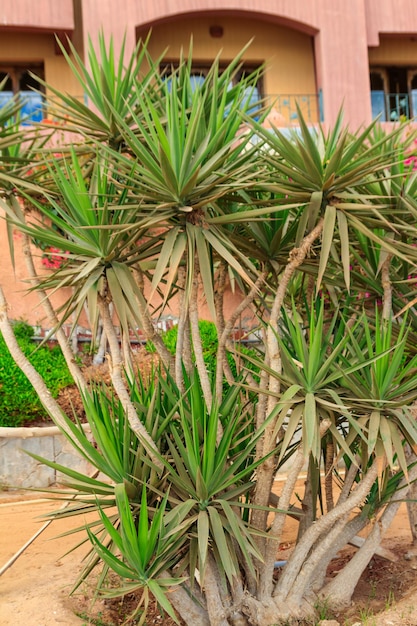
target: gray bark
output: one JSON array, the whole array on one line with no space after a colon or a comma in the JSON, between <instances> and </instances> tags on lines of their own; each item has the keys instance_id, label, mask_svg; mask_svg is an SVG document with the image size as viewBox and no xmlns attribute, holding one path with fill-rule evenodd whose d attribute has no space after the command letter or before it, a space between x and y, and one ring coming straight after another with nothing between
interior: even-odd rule
<instances>
[{"instance_id":1,"label":"gray bark","mask_svg":"<svg viewBox=\"0 0 417 626\"><path fill-rule=\"evenodd\" d=\"M281 369L281 356L278 342L279 322L281 315L281 311L290 280L307 255L316 239L321 235L323 228L323 218L320 218L316 226L304 238L298 248L294 248L290 253L289 260L282 274L271 310L266 339L267 360L270 368L275 372L280 373ZM275 465L270 458L258 468L257 485L254 504L267 507L275 469ZM267 384L268 395L266 402L266 416L270 415L277 403L280 393L280 382L278 376L270 375ZM277 446L273 436L275 425L273 420L266 428L261 441L264 447L258 450L262 456L266 456ZM253 516L255 527L264 530L266 523L266 516L260 511L255 511Z\"/></svg>"},{"instance_id":2,"label":"gray bark","mask_svg":"<svg viewBox=\"0 0 417 626\"><path fill-rule=\"evenodd\" d=\"M216 566L209 554L207 559L204 580L204 589L207 605L210 626L231 626L224 607L219 589L219 585L216 576Z\"/></svg>"},{"instance_id":3,"label":"gray bark","mask_svg":"<svg viewBox=\"0 0 417 626\"><path fill-rule=\"evenodd\" d=\"M302 567L310 551L323 533L329 532L335 523L351 511L362 502L371 487L377 476L377 464L374 463L352 494L342 503L337 505L334 509L317 520L315 524L308 529L294 551L289 562L286 566L280 579L274 589L274 595L279 602L285 602L288 596L289 596Z\"/></svg>"},{"instance_id":4,"label":"gray bark","mask_svg":"<svg viewBox=\"0 0 417 626\"><path fill-rule=\"evenodd\" d=\"M183 586L179 585L174 587L170 590L169 599L172 604L185 623L191 626L211 626L206 609L192 599ZM173 575L169 572L163 572L160 578L169 578Z\"/></svg>"},{"instance_id":5,"label":"gray bark","mask_svg":"<svg viewBox=\"0 0 417 626\"><path fill-rule=\"evenodd\" d=\"M362 546L343 569L322 591L322 595L326 597L331 597L332 603L336 606L342 606L349 603L355 588L360 577L374 555L385 533L391 524L397 512L402 500L406 497L410 487L410 483L404 478L398 490L394 494L390 502L386 507L379 520L374 523L371 531ZM409 480L411 481L417 478L417 466L414 466L409 472Z\"/></svg>"}]
</instances>

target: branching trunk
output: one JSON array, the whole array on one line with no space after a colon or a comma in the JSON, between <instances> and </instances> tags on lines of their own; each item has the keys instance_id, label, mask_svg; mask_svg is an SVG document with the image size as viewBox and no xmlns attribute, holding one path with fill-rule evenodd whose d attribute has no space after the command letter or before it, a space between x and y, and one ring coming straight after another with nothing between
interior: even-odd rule
<instances>
[{"instance_id":1,"label":"branching trunk","mask_svg":"<svg viewBox=\"0 0 417 626\"><path fill-rule=\"evenodd\" d=\"M251 289L245 298L240 303L225 324L221 336L219 336L217 356L216 385L216 397L219 401L222 395L224 366L227 361L226 349L227 343L233 330L235 324L240 315L252 304L257 295L259 295L260 289L266 278L267 272L263 271L259 276Z\"/></svg>"},{"instance_id":2,"label":"branching trunk","mask_svg":"<svg viewBox=\"0 0 417 626\"><path fill-rule=\"evenodd\" d=\"M198 301L198 270L195 268L190 298L189 313L191 332L196 366L199 376L204 398L209 411L211 410L213 399L210 381L208 375L207 369L204 361L203 350L199 328ZM218 440L221 437L222 431L220 423L219 424Z\"/></svg>"},{"instance_id":3,"label":"branching trunk","mask_svg":"<svg viewBox=\"0 0 417 626\"><path fill-rule=\"evenodd\" d=\"M291 468L279 499L277 508L285 512L280 512L276 513L269 534L269 538L266 547L264 559L264 564L261 571L260 582L260 592L259 597L265 599L271 596L273 588L273 571L277 550L283 530L287 514L285 511L289 510L290 501L299 475L305 462L302 446L300 445L295 455L292 468ZM322 437L330 425L330 420L321 422L319 436Z\"/></svg>"},{"instance_id":4,"label":"branching trunk","mask_svg":"<svg viewBox=\"0 0 417 626\"><path fill-rule=\"evenodd\" d=\"M304 238L299 247L291 250L289 261L281 277L271 310L266 340L269 367L278 374L281 372L281 359L278 341L279 323L282 308L290 280L299 266L303 263L313 244L323 231L323 219L322 217L311 232ZM273 461L269 458L258 470L258 475L255 498L255 505L267 506L275 468ZM266 417L270 414L278 402L280 391L279 377L270 375L268 383L268 389L269 393L267 402ZM275 423L273 420L267 427L262 438L263 445L260 456L267 456L277 444L272 435L275 429ZM259 529L264 529L266 524L266 513L257 510L254 514L254 526Z\"/></svg>"},{"instance_id":5,"label":"branching trunk","mask_svg":"<svg viewBox=\"0 0 417 626\"><path fill-rule=\"evenodd\" d=\"M194 626L211 626L207 610L197 602L195 602L183 586L177 585L171 589L169 596L169 600L185 623ZM169 572L163 572L160 578L170 578L173 574Z\"/></svg>"},{"instance_id":6,"label":"branching trunk","mask_svg":"<svg viewBox=\"0 0 417 626\"><path fill-rule=\"evenodd\" d=\"M389 254L382 264L381 269L381 279L383 290L383 302L382 317L384 320L388 320L392 313L392 286L390 278L390 267L392 255Z\"/></svg>"},{"instance_id":7,"label":"branching trunk","mask_svg":"<svg viewBox=\"0 0 417 626\"><path fill-rule=\"evenodd\" d=\"M97 351L94 355L93 360L93 364L96 365L102 364L104 362L106 353L107 345L107 338L101 324L98 346Z\"/></svg>"},{"instance_id":8,"label":"branching trunk","mask_svg":"<svg viewBox=\"0 0 417 626\"><path fill-rule=\"evenodd\" d=\"M333 487L333 472L332 474L335 453L334 448L334 443L332 438L327 441L325 451L325 472L324 485L325 489L326 509L328 512L334 508Z\"/></svg>"},{"instance_id":9,"label":"branching trunk","mask_svg":"<svg viewBox=\"0 0 417 626\"><path fill-rule=\"evenodd\" d=\"M324 597L331 597L333 606L343 606L350 602L352 595L360 577L378 548L385 533L390 526L397 512L402 500L406 497L410 487L410 483L404 478L379 519L375 521L371 531L362 546L343 569L321 592ZM410 469L408 478L411 482L417 478L417 466Z\"/></svg>"},{"instance_id":10,"label":"branching trunk","mask_svg":"<svg viewBox=\"0 0 417 626\"><path fill-rule=\"evenodd\" d=\"M134 367L132 357L132 350L131 345L130 338L128 334L122 330L121 333L122 347L122 351L124 367L125 372L130 381L133 381L135 377Z\"/></svg>"},{"instance_id":11,"label":"branching trunk","mask_svg":"<svg viewBox=\"0 0 417 626\"><path fill-rule=\"evenodd\" d=\"M350 493L356 477L358 473L360 465L359 466L360 460L358 456L357 456L349 468L344 478L343 484L339 496L338 500L338 504L340 504L346 500Z\"/></svg>"},{"instance_id":12,"label":"branching trunk","mask_svg":"<svg viewBox=\"0 0 417 626\"><path fill-rule=\"evenodd\" d=\"M287 598L291 593L296 580L298 585L298 577L304 577L304 570L303 566L308 554L318 540L324 533L328 533L336 522L351 511L363 501L370 489L377 476L378 471L376 461L368 471L356 488L351 494L343 503L339 504L331 511L317 520L315 524L308 529L294 551L289 562L286 566L281 577L276 586L274 592L274 596L278 598L279 602L285 602Z\"/></svg>"},{"instance_id":13,"label":"branching trunk","mask_svg":"<svg viewBox=\"0 0 417 626\"><path fill-rule=\"evenodd\" d=\"M411 482L409 493L408 491L407 506L407 510L413 544L413 552L417 546L417 481L412 483ZM410 466L417 461L417 457L408 444L406 444L405 449L407 464ZM416 403L414 403L413 410L416 411Z\"/></svg>"},{"instance_id":14,"label":"branching trunk","mask_svg":"<svg viewBox=\"0 0 417 626\"><path fill-rule=\"evenodd\" d=\"M160 335L156 331L149 310L149 308L145 300L144 296L136 298L140 320L142 324L142 329L144 333L146 340L153 343L159 356L166 367L170 368L174 365L172 356L166 347ZM144 283L142 274L136 269L136 275L138 278L138 284L141 288L143 294L143 285Z\"/></svg>"},{"instance_id":15,"label":"branching trunk","mask_svg":"<svg viewBox=\"0 0 417 626\"><path fill-rule=\"evenodd\" d=\"M223 260L219 265L218 273L215 290L214 299L216 315L216 324L218 335L219 342L225 326L224 311L224 296L226 288L227 282L227 265Z\"/></svg>"},{"instance_id":16,"label":"branching trunk","mask_svg":"<svg viewBox=\"0 0 417 626\"><path fill-rule=\"evenodd\" d=\"M207 609L209 616L210 626L230 626L230 622L228 620L219 589L219 583L216 576L216 566L210 555L207 560L204 582L204 588L207 605Z\"/></svg>"},{"instance_id":17,"label":"branching trunk","mask_svg":"<svg viewBox=\"0 0 417 626\"><path fill-rule=\"evenodd\" d=\"M315 570L312 582L313 591L317 593L321 590L325 581L328 566L332 560L336 557L337 553L343 548L365 527L368 522L367 516L360 514L355 517L347 522L348 523L343 522L341 531L327 552L324 553Z\"/></svg>"},{"instance_id":18,"label":"branching trunk","mask_svg":"<svg viewBox=\"0 0 417 626\"><path fill-rule=\"evenodd\" d=\"M184 355L186 344L186 335L189 338L190 329L188 323L188 307L185 298L185 268L180 267L178 271L178 286L180 295L179 300L179 316L177 330L177 338L175 358L175 381L181 393L185 392L183 375Z\"/></svg>"},{"instance_id":19,"label":"branching trunk","mask_svg":"<svg viewBox=\"0 0 417 626\"><path fill-rule=\"evenodd\" d=\"M317 482L313 477L313 472L317 473L318 469L317 464L310 454L307 476L305 482L305 488L302 503L302 509L303 513L300 519L296 542L298 543L305 532L315 519L315 512L316 494L313 488L314 484Z\"/></svg>"}]
</instances>

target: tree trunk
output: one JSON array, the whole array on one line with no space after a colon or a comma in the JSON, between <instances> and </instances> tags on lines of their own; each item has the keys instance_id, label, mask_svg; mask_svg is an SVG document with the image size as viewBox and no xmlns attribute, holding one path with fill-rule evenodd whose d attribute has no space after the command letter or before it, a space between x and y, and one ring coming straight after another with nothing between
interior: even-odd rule
<instances>
[{"instance_id":1,"label":"tree trunk","mask_svg":"<svg viewBox=\"0 0 417 626\"><path fill-rule=\"evenodd\" d=\"M194 626L211 626L210 623L207 611L199 604L193 600L190 595L182 585L177 585L170 590L169 599L172 604L185 623ZM161 574L161 578L172 578L172 573L166 571Z\"/></svg>"},{"instance_id":2,"label":"tree trunk","mask_svg":"<svg viewBox=\"0 0 417 626\"><path fill-rule=\"evenodd\" d=\"M414 550L417 548L417 482L413 482L410 486L406 506L407 504L407 509ZM417 461L417 457L408 444L405 447L406 458L408 465L411 465L412 463ZM414 413L417 410L415 402L413 408Z\"/></svg>"},{"instance_id":3,"label":"tree trunk","mask_svg":"<svg viewBox=\"0 0 417 626\"><path fill-rule=\"evenodd\" d=\"M378 548L385 533L391 524L397 512L402 500L406 497L410 487L410 483L403 479L388 505L386 507L379 520L376 520L370 533L362 546L343 569L322 591L323 597L331 597L333 606L345 606L350 602L352 595L360 577ZM417 477L417 465L409 470L409 481L414 481Z\"/></svg>"},{"instance_id":4,"label":"tree trunk","mask_svg":"<svg viewBox=\"0 0 417 626\"><path fill-rule=\"evenodd\" d=\"M315 524L308 529L294 551L289 562L286 566L281 577L276 585L274 592L274 596L281 602L285 602L291 594L293 587L301 572L308 554L313 548L315 544L322 535L329 532L337 521L350 512L363 501L369 491L377 476L378 471L376 461L368 471L351 495L342 503L337 505L334 509L317 520Z\"/></svg>"},{"instance_id":5,"label":"tree trunk","mask_svg":"<svg viewBox=\"0 0 417 626\"><path fill-rule=\"evenodd\" d=\"M204 579L204 590L207 603L207 609L209 617L210 626L231 626L230 622L228 621L219 590L219 585L216 576L216 567L212 558L208 554Z\"/></svg>"},{"instance_id":6,"label":"tree trunk","mask_svg":"<svg viewBox=\"0 0 417 626\"><path fill-rule=\"evenodd\" d=\"M323 231L323 218L321 218L309 234L305 236L298 248L294 248L290 253L289 262L286 266L281 277L271 310L269 324L267 329L266 346L268 358L268 364L271 370L279 374L281 370L281 359L278 341L279 329L279 322L281 315L281 311L290 281L295 272L305 259L313 244ZM254 503L263 507L267 506L275 469L275 465L270 458L258 469L257 483ZM278 376L270 375L268 382L268 392L266 413L265 417L271 414L278 401L280 393L280 384ZM261 439L263 446L260 450L261 456L266 456L275 448L276 442L272 436L275 429L275 424L273 420L267 427ZM266 523L266 514L262 511L255 511L253 517L255 527L260 530L264 530Z\"/></svg>"}]
</instances>

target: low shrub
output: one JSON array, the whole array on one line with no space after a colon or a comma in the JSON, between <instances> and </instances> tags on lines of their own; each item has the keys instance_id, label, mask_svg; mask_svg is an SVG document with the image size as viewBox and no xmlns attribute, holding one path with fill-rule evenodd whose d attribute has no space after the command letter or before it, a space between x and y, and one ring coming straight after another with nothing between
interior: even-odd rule
<instances>
[{"instance_id":1,"label":"low shrub","mask_svg":"<svg viewBox=\"0 0 417 626\"><path fill-rule=\"evenodd\" d=\"M47 419L48 415L38 398L36 393L26 377L16 364L10 354L1 334L0 335L0 426L15 427L20 426L24 423ZM74 383L65 361L59 346L55 346L51 348L45 345L38 346L33 339L33 328L24 322L20 321L14 324L14 332L21 349L44 380L53 397L57 397L60 389Z\"/></svg>"}]
</instances>

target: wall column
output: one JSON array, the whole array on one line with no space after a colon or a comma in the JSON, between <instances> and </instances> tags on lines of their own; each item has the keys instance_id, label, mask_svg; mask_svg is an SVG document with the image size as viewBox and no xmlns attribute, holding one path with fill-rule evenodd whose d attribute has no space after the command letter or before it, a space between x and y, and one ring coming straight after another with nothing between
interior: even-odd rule
<instances>
[{"instance_id":1,"label":"wall column","mask_svg":"<svg viewBox=\"0 0 417 626\"><path fill-rule=\"evenodd\" d=\"M346 0L322 0L320 6L320 31L315 38L315 55L317 67L317 87L322 90L322 99L324 111L324 121L326 125L333 125L341 106L345 112L344 121L354 131L362 125L372 122L369 77L369 68L364 0L349 0L349 8L346 7Z\"/></svg>"}]
</instances>

